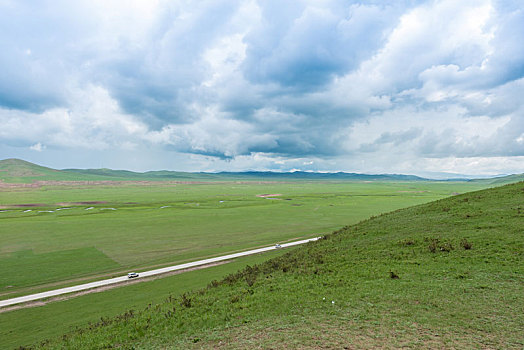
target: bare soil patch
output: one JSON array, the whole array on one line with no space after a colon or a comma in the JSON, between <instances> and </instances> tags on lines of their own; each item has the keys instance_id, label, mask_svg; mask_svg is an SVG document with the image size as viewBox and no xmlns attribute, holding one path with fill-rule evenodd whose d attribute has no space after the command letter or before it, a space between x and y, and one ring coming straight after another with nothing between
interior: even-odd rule
<instances>
[{"instance_id":1,"label":"bare soil patch","mask_svg":"<svg viewBox=\"0 0 524 350\"><path fill-rule=\"evenodd\" d=\"M83 201L81 202L66 202L56 203L56 205L61 206L82 205L89 205L100 204L104 204L108 202L106 201Z\"/></svg>"},{"instance_id":2,"label":"bare soil patch","mask_svg":"<svg viewBox=\"0 0 524 350\"><path fill-rule=\"evenodd\" d=\"M67 181L47 180L35 181L31 183L7 183L0 179L0 190L5 190L29 188L39 188L43 186L55 186L59 187L63 186L72 187L80 187L85 186L89 187L94 186L133 186L170 185L174 186L179 185L199 185L214 184L216 185L233 183L238 184L268 184L287 183L280 181L237 181L233 182L229 181L150 181L146 180L142 181L113 181L109 180L91 181ZM281 194L274 194L272 195L259 195L262 196L278 196Z\"/></svg>"},{"instance_id":3,"label":"bare soil patch","mask_svg":"<svg viewBox=\"0 0 524 350\"><path fill-rule=\"evenodd\" d=\"M31 188L39 188L45 186L65 186L69 187L90 186L113 186L136 185L140 186L161 185L192 184L198 184L202 182L168 181L112 181L108 180L96 181L63 181L49 180L35 181L31 183L6 183L0 180L0 189L8 189Z\"/></svg>"},{"instance_id":4,"label":"bare soil patch","mask_svg":"<svg viewBox=\"0 0 524 350\"><path fill-rule=\"evenodd\" d=\"M40 187L36 184L34 183L6 183L1 180L0 181L0 189L7 189L7 190L11 189L26 188L36 188Z\"/></svg>"},{"instance_id":5,"label":"bare soil patch","mask_svg":"<svg viewBox=\"0 0 524 350\"><path fill-rule=\"evenodd\" d=\"M273 197L282 196L282 194L258 194L260 195L256 195L256 197L265 198Z\"/></svg>"}]
</instances>

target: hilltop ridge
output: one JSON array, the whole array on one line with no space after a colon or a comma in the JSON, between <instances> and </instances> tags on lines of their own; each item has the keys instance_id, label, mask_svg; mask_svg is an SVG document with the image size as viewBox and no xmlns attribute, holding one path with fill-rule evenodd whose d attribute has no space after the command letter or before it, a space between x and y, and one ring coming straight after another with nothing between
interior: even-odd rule
<instances>
[{"instance_id":1,"label":"hilltop ridge","mask_svg":"<svg viewBox=\"0 0 524 350\"><path fill-rule=\"evenodd\" d=\"M23 160L15 158L10 158L8 159L0 160L0 172L3 172L4 177L6 175L12 177L25 177L42 176L47 174L59 172L58 171L47 167L42 166Z\"/></svg>"},{"instance_id":2,"label":"hilltop ridge","mask_svg":"<svg viewBox=\"0 0 524 350\"><path fill-rule=\"evenodd\" d=\"M413 175L395 174L367 174L340 172L308 172L302 171L284 172L262 171L224 172L211 173L205 172L185 172L162 170L157 171L137 172L126 170L116 170L104 168L100 169L66 169L58 170L42 166L18 159L10 159L0 160L0 181L11 183L26 183L36 181L214 181L237 180L258 180L263 179L275 181L302 180L322 180L335 181L339 180L360 181L472 181L482 183L498 185L520 181L524 180L524 174L520 174L481 179L467 179L433 180Z\"/></svg>"},{"instance_id":3,"label":"hilltop ridge","mask_svg":"<svg viewBox=\"0 0 524 350\"><path fill-rule=\"evenodd\" d=\"M287 172L257 171L208 173L204 172L183 172L162 170L158 171L136 172L125 170L116 170L104 168L100 169L68 169L58 170L45 167L18 159L0 160L0 172L4 169L5 173L0 173L0 180L7 182L28 182L42 180L53 180L57 181L70 180L108 180L123 181L128 180L132 181L137 180L159 181L180 180L207 181L218 181L231 179L246 180L266 179L277 180L292 180L296 179L327 180L385 181L427 181L427 179L412 175L392 174L365 174L338 172L334 173L305 172L301 171Z\"/></svg>"}]
</instances>

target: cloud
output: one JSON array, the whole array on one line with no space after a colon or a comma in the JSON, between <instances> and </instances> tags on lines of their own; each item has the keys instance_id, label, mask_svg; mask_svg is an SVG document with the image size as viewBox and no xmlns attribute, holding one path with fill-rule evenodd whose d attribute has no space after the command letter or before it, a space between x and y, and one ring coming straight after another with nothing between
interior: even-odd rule
<instances>
[{"instance_id":1,"label":"cloud","mask_svg":"<svg viewBox=\"0 0 524 350\"><path fill-rule=\"evenodd\" d=\"M41 143L37 143L29 147L30 149L35 151L40 152L44 149L45 149L45 145L44 147Z\"/></svg>"},{"instance_id":2,"label":"cloud","mask_svg":"<svg viewBox=\"0 0 524 350\"><path fill-rule=\"evenodd\" d=\"M243 68L243 74L253 83L266 83L273 82L293 90L306 91L317 90L319 86L327 83L335 76L356 68L361 58L365 58L378 48L383 40L384 30L392 24L391 18L386 11L374 5L367 6L359 4L345 6L341 3L334 3L333 7L327 8L314 2L298 2L293 5L283 9L281 2L262 2L262 12L265 16L246 37L247 47L247 58Z\"/></svg>"},{"instance_id":3,"label":"cloud","mask_svg":"<svg viewBox=\"0 0 524 350\"><path fill-rule=\"evenodd\" d=\"M365 165L368 169L394 169L388 158L394 156L398 164L424 159L522 157L524 132L522 91L524 78L524 14L518 1L400 1L389 4L377 1L296 1L289 3L250 0L183 2L185 1L119 1L1 2L0 65L0 143L11 150L17 147L36 150L42 144L42 154L68 150L111 153L137 151L176 156L190 164L208 169L241 166L252 167L351 170Z\"/></svg>"},{"instance_id":4,"label":"cloud","mask_svg":"<svg viewBox=\"0 0 524 350\"><path fill-rule=\"evenodd\" d=\"M132 144L140 141L140 136L147 132L148 128L135 117L122 112L115 100L111 98L106 89L95 86L88 86L83 90L77 90L71 98L71 108L60 107L49 109L41 113L21 111L0 108L0 140L9 145L21 145L28 147L38 140L37 144L45 144L50 148L82 148L94 150L106 150L114 148L128 147Z\"/></svg>"}]
</instances>

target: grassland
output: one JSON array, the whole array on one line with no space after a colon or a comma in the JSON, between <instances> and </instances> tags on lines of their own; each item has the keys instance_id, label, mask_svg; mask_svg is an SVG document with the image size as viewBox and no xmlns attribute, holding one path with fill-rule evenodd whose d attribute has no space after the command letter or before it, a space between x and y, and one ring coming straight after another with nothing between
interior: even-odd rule
<instances>
[{"instance_id":1,"label":"grassland","mask_svg":"<svg viewBox=\"0 0 524 350\"><path fill-rule=\"evenodd\" d=\"M26 163L0 161L0 179L10 186L0 186L0 264L3 268L0 277L0 299L7 298L123 273L208 257L288 240L326 234L345 226L385 212L491 186L499 182L366 181L350 181L342 179L274 178L270 180L248 176L158 172L142 174L108 170L72 171L63 172ZM50 304L36 309L18 310L0 314L0 344L8 347L27 344L66 332L74 327L115 315L123 310L142 309L146 303L161 303L169 293L176 295L206 285L211 279L219 279L248 263L261 262L264 256L229 264L153 282L81 297L77 299ZM280 194L261 198L261 194Z\"/></svg>"},{"instance_id":2,"label":"grassland","mask_svg":"<svg viewBox=\"0 0 524 350\"><path fill-rule=\"evenodd\" d=\"M102 320L96 324L44 344L50 348L182 348L392 348L490 348L521 349L524 345L524 301L522 294L524 283L524 238L522 234L524 182L498 188L461 195L385 214L336 231L325 239L302 247L209 284L205 289L166 300L142 311L122 314L116 318Z\"/></svg>"},{"instance_id":3,"label":"grassland","mask_svg":"<svg viewBox=\"0 0 524 350\"><path fill-rule=\"evenodd\" d=\"M0 299L98 277L202 258L279 242L328 233L341 227L384 212L449 196L453 193L470 191L486 186L481 184L417 182L334 182L304 181L282 182L248 181L224 181L216 183L167 184L163 183L105 185L43 186L35 188L17 188L0 191L0 203L4 208L0 214L0 263L8 268L0 276ZM261 194L281 194L270 198L257 197Z\"/></svg>"},{"instance_id":4,"label":"grassland","mask_svg":"<svg viewBox=\"0 0 524 350\"><path fill-rule=\"evenodd\" d=\"M0 349L12 349L37 343L45 339L52 338L98 322L102 319L108 319L116 316L126 310L141 310L150 304L154 305L164 302L169 295L176 296L184 293L203 288L212 280L220 279L249 265L260 263L268 259L284 254L285 250L281 250L258 255L240 258L226 264L179 274L141 283L132 284L100 292L78 296L70 299L55 301L35 307L21 309L0 313Z\"/></svg>"}]
</instances>

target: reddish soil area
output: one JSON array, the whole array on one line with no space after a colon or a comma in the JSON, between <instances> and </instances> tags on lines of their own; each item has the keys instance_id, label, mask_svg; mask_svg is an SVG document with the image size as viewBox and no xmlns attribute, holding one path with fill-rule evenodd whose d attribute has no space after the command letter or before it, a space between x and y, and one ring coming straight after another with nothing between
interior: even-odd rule
<instances>
[{"instance_id":1,"label":"reddish soil area","mask_svg":"<svg viewBox=\"0 0 524 350\"><path fill-rule=\"evenodd\" d=\"M85 201L81 202L66 202L56 203L57 205L62 206L81 205L86 205L103 204L108 202L106 201Z\"/></svg>"},{"instance_id":2,"label":"reddish soil area","mask_svg":"<svg viewBox=\"0 0 524 350\"><path fill-rule=\"evenodd\" d=\"M35 181L32 183L6 183L0 180L0 189L34 188L39 188L43 186L110 186L133 185L141 185L145 186L154 185L165 185L188 184L199 184L203 182L166 181L159 182L151 181L56 181L52 180L40 181Z\"/></svg>"},{"instance_id":3,"label":"reddish soil area","mask_svg":"<svg viewBox=\"0 0 524 350\"><path fill-rule=\"evenodd\" d=\"M41 187L33 183L29 184L25 183L4 183L1 179L0 182L0 189L5 189L24 188L36 188Z\"/></svg>"}]
</instances>

